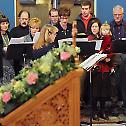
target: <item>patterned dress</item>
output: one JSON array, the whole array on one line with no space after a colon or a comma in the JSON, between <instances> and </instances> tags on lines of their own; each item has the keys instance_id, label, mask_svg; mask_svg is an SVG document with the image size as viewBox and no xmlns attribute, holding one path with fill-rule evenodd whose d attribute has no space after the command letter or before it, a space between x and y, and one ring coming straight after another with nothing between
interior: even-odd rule
<instances>
[{"instance_id":1,"label":"patterned dress","mask_svg":"<svg viewBox=\"0 0 126 126\"><path fill-rule=\"evenodd\" d=\"M8 61L6 54L7 56L7 49L9 42L9 32L6 32L6 34L0 36L0 40L2 44L3 42L3 54L2 52L3 56L2 54L3 69L3 77L0 82L0 85L6 84L10 83L11 80L14 76L15 75L14 72L12 65L12 63L9 59Z\"/></svg>"}]
</instances>

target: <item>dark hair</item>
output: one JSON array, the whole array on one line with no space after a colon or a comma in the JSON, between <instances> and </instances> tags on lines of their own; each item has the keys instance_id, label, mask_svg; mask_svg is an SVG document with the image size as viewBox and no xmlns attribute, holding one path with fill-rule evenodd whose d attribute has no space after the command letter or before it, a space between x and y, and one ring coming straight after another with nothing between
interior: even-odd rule
<instances>
[{"instance_id":1,"label":"dark hair","mask_svg":"<svg viewBox=\"0 0 126 126\"><path fill-rule=\"evenodd\" d=\"M57 11L58 13L58 9L54 8L52 8L51 10L50 8L49 14L51 17L51 12L53 11Z\"/></svg>"},{"instance_id":2,"label":"dark hair","mask_svg":"<svg viewBox=\"0 0 126 126\"><path fill-rule=\"evenodd\" d=\"M8 29L10 27L10 23L8 18L4 15L1 15L0 20L0 24L3 22L8 22L9 24ZM1 31L1 27L0 25L0 29Z\"/></svg>"},{"instance_id":3,"label":"dark hair","mask_svg":"<svg viewBox=\"0 0 126 126\"><path fill-rule=\"evenodd\" d=\"M64 6L65 7L60 7L59 10L59 16L70 16L71 12L70 8L68 8Z\"/></svg>"},{"instance_id":4,"label":"dark hair","mask_svg":"<svg viewBox=\"0 0 126 126\"><path fill-rule=\"evenodd\" d=\"M30 13L26 10L21 10L18 15L18 17L21 17L21 14L24 12L28 13L28 18L30 18Z\"/></svg>"},{"instance_id":5,"label":"dark hair","mask_svg":"<svg viewBox=\"0 0 126 126\"><path fill-rule=\"evenodd\" d=\"M87 28L87 32L88 36L90 34L92 34L91 27L94 23L97 23L99 27L100 30L101 24L101 23L99 19L97 18L91 18L88 24Z\"/></svg>"},{"instance_id":6,"label":"dark hair","mask_svg":"<svg viewBox=\"0 0 126 126\"><path fill-rule=\"evenodd\" d=\"M91 7L91 2L88 0L83 0L81 3L81 7L84 6L88 6L88 4L90 9Z\"/></svg>"},{"instance_id":7,"label":"dark hair","mask_svg":"<svg viewBox=\"0 0 126 126\"><path fill-rule=\"evenodd\" d=\"M8 22L9 24L9 20L5 15L1 15L0 19L0 23L3 22Z\"/></svg>"}]
</instances>

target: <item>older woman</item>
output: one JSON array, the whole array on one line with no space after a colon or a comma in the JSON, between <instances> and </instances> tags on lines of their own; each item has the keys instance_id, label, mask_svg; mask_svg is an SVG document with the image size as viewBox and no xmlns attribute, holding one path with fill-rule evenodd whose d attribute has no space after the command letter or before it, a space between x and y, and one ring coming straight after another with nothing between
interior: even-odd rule
<instances>
[{"instance_id":1,"label":"older woman","mask_svg":"<svg viewBox=\"0 0 126 126\"><path fill-rule=\"evenodd\" d=\"M8 31L10 23L9 25L9 21L7 17L3 15L2 16L0 19L0 52L3 52L1 53L0 54L0 60L1 58L0 63L0 77L2 81L1 84L4 83L9 83L10 81L14 76L14 71L11 64L10 63L10 62L7 58L7 48L9 43L10 37L9 31Z\"/></svg>"},{"instance_id":2,"label":"older woman","mask_svg":"<svg viewBox=\"0 0 126 126\"><path fill-rule=\"evenodd\" d=\"M41 30L40 35L38 40L33 46L33 56L36 60L36 58L40 58L43 54L44 55L53 48L55 47L54 42L55 38L57 34L58 30L56 27L49 24L46 24L46 26L45 24Z\"/></svg>"},{"instance_id":3,"label":"older woman","mask_svg":"<svg viewBox=\"0 0 126 126\"><path fill-rule=\"evenodd\" d=\"M41 26L41 20L39 18L35 17L33 19L32 17L30 21L29 22L29 30L30 30L29 34L25 36L25 40L26 42L30 42L33 41L33 37L34 37L36 32L40 32Z\"/></svg>"}]
</instances>

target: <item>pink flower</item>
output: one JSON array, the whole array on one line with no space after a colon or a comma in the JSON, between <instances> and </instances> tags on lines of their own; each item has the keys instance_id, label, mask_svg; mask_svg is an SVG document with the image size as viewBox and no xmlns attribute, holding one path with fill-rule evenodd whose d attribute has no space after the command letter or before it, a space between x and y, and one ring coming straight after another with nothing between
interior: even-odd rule
<instances>
[{"instance_id":1,"label":"pink flower","mask_svg":"<svg viewBox=\"0 0 126 126\"><path fill-rule=\"evenodd\" d=\"M69 52L61 52L60 55L60 59L64 61L70 58L70 56L71 56Z\"/></svg>"},{"instance_id":2,"label":"pink flower","mask_svg":"<svg viewBox=\"0 0 126 126\"><path fill-rule=\"evenodd\" d=\"M6 103L11 99L12 95L10 92L4 92L2 97L2 101L5 103Z\"/></svg>"},{"instance_id":3,"label":"pink flower","mask_svg":"<svg viewBox=\"0 0 126 126\"><path fill-rule=\"evenodd\" d=\"M38 78L38 74L33 72L30 72L27 76L27 80L26 80L29 85L37 84L36 83L36 82Z\"/></svg>"}]
</instances>

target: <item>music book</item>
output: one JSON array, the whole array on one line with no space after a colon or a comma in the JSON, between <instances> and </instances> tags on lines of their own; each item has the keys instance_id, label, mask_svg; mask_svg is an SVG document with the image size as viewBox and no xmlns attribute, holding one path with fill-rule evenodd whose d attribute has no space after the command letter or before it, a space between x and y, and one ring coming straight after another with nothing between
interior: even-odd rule
<instances>
[{"instance_id":1,"label":"music book","mask_svg":"<svg viewBox=\"0 0 126 126\"><path fill-rule=\"evenodd\" d=\"M126 38L122 38L121 40L126 40Z\"/></svg>"},{"instance_id":2,"label":"music book","mask_svg":"<svg viewBox=\"0 0 126 126\"><path fill-rule=\"evenodd\" d=\"M73 38L68 38L64 39L58 40L59 49L61 47L63 42L65 42L71 45L73 40ZM88 38L76 38L76 42L83 42L88 41Z\"/></svg>"},{"instance_id":3,"label":"music book","mask_svg":"<svg viewBox=\"0 0 126 126\"><path fill-rule=\"evenodd\" d=\"M102 42L103 40L92 40L92 41L88 41L88 38L76 38L76 42L96 42L96 45L95 45L95 50L100 50L101 49ZM63 42L66 42L71 45L73 40L72 38L62 39L61 40L58 40L58 45L59 45L59 47L61 47ZM37 33L37 34L35 34L35 38L37 38L37 36L40 35ZM33 38L33 41L34 41L34 38ZM38 35L37 34L38 34Z\"/></svg>"},{"instance_id":4,"label":"music book","mask_svg":"<svg viewBox=\"0 0 126 126\"><path fill-rule=\"evenodd\" d=\"M104 60L107 56L107 54L102 54L96 53L92 55L84 61L79 65L81 67L87 71L88 71L100 61Z\"/></svg>"},{"instance_id":5,"label":"music book","mask_svg":"<svg viewBox=\"0 0 126 126\"><path fill-rule=\"evenodd\" d=\"M24 41L24 37L19 37L21 38L11 38L9 44L9 45L13 44L17 44L25 42Z\"/></svg>"},{"instance_id":6,"label":"music book","mask_svg":"<svg viewBox=\"0 0 126 126\"><path fill-rule=\"evenodd\" d=\"M101 49L102 43L103 40L95 40L96 42L95 50L99 50L98 51Z\"/></svg>"},{"instance_id":7,"label":"music book","mask_svg":"<svg viewBox=\"0 0 126 126\"><path fill-rule=\"evenodd\" d=\"M15 38L11 38L9 44L9 45L16 44L33 44L35 42L31 41L32 42L27 42L25 41L25 37L23 36L24 37Z\"/></svg>"},{"instance_id":8,"label":"music book","mask_svg":"<svg viewBox=\"0 0 126 126\"><path fill-rule=\"evenodd\" d=\"M33 36L33 41L34 43L38 41L40 34L40 32L36 32L34 38Z\"/></svg>"}]
</instances>

